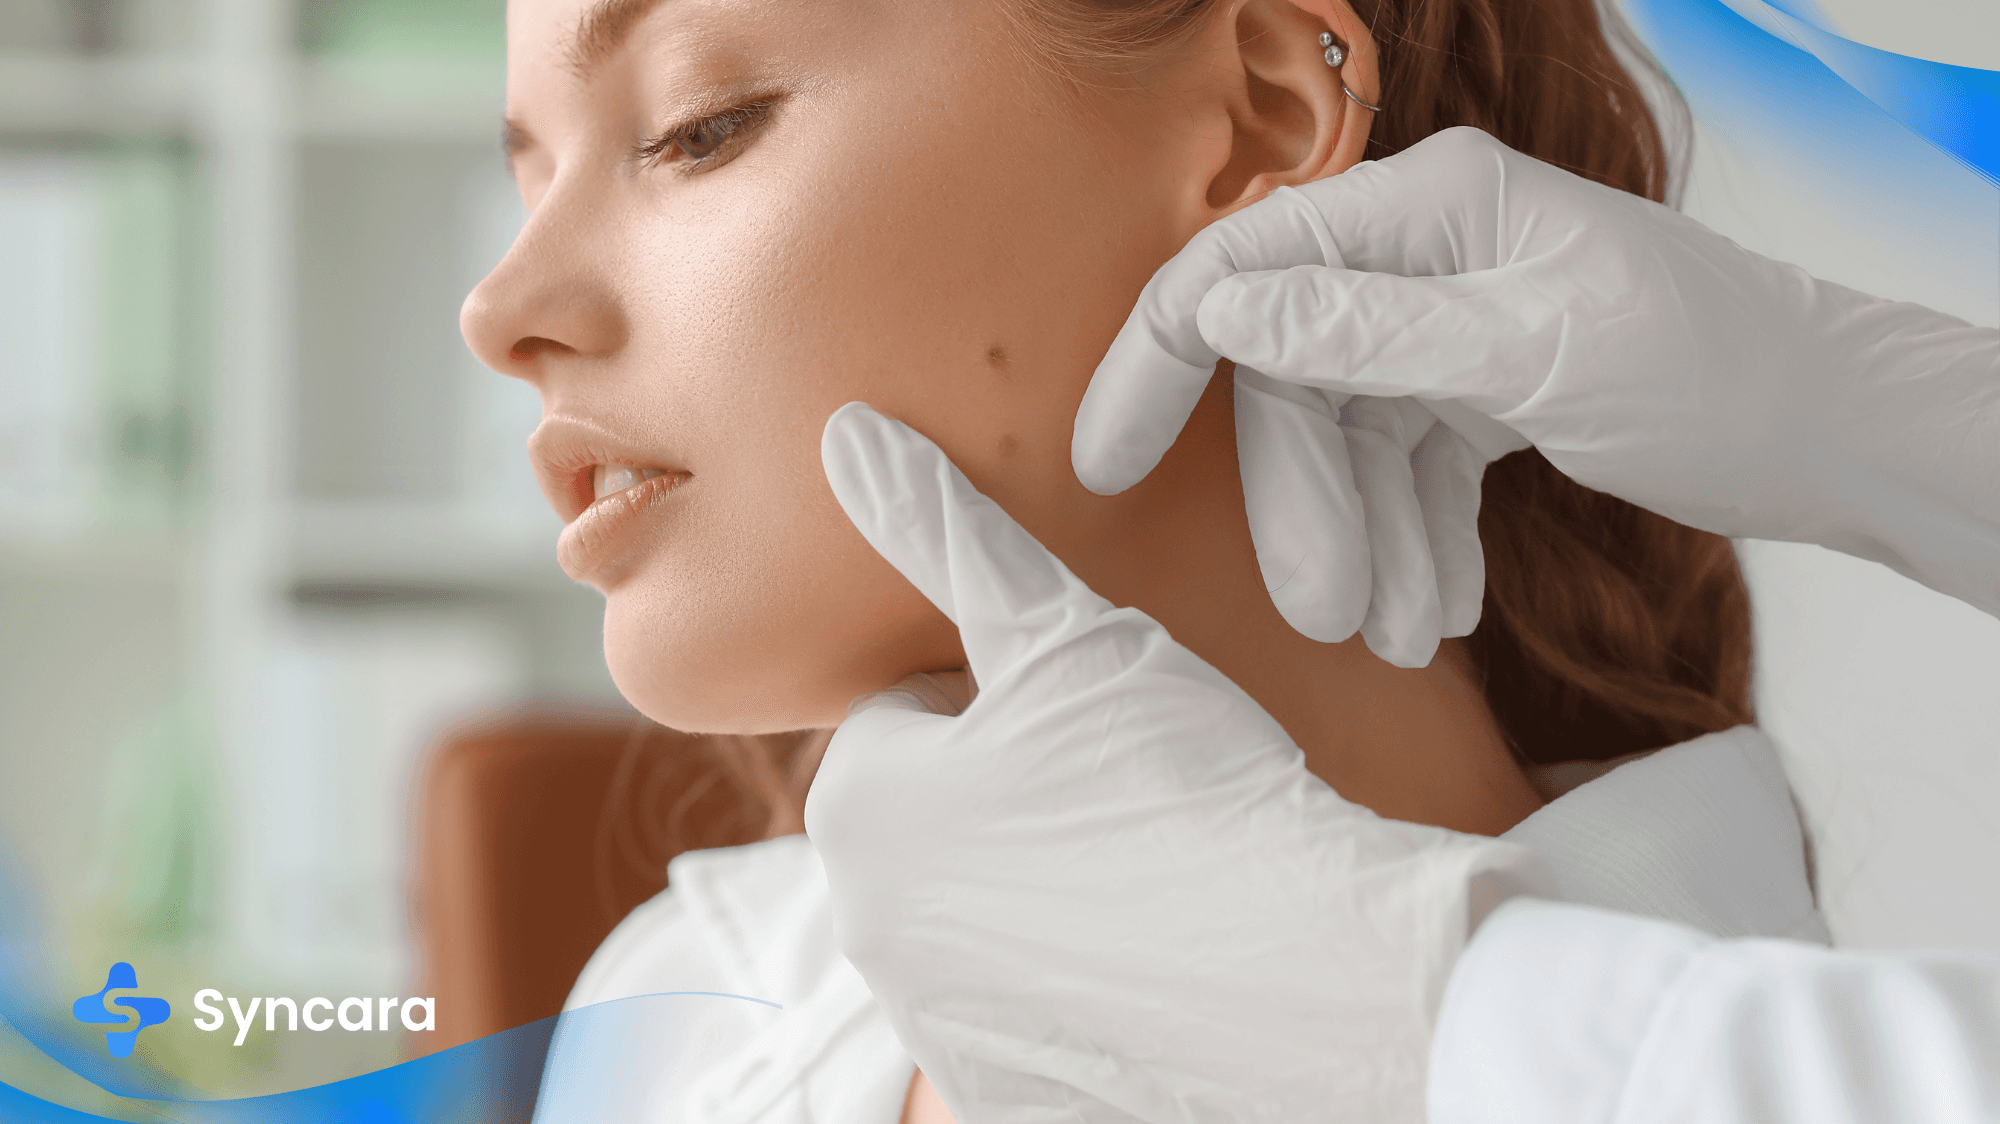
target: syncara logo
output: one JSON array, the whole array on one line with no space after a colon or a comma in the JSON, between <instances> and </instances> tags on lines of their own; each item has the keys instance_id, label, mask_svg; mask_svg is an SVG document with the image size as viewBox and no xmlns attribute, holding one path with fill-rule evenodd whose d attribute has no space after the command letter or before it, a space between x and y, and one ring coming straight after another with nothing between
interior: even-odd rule
<instances>
[{"instance_id":1,"label":"syncara logo","mask_svg":"<svg viewBox=\"0 0 2000 1124\"><path fill-rule=\"evenodd\" d=\"M126 996L115 999L112 1004L138 1014L139 1022L129 1030L106 1031L106 1047L112 1057L127 1058L133 1051L138 1033L146 1027L165 1022L171 1014L171 1007L165 999L140 996ZM86 1023L127 1023L128 1016L112 1012L104 999L106 993L115 988L134 988L138 987L135 970L128 962L118 962L110 968L105 986L96 993L77 998L71 1007L75 1018Z\"/></svg>"}]
</instances>

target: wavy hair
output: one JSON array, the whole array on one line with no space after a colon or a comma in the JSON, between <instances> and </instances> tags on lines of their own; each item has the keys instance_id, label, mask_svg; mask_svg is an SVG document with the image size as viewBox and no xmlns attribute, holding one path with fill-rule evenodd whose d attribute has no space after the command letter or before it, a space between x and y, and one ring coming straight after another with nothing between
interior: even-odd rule
<instances>
[{"instance_id":1,"label":"wavy hair","mask_svg":"<svg viewBox=\"0 0 2000 1124\"><path fill-rule=\"evenodd\" d=\"M1490 705L1516 754L1527 762L1613 758L1752 721L1750 606L1732 546L1726 539L1681 525L1570 481L1531 449L1491 464L1483 481L1479 525L1488 569L1482 623L1467 641ZM1474 126L1522 152L1614 188L1677 204L1691 136L1687 106L1610 2L1588 0L1350 0L1377 44L1384 111L1373 122L1366 156L1385 158L1447 127ZM1000 0L1032 47L1070 76L1134 71L1190 38L1220 6L1210 0Z\"/></svg>"},{"instance_id":2,"label":"wavy hair","mask_svg":"<svg viewBox=\"0 0 2000 1124\"><path fill-rule=\"evenodd\" d=\"M1484 476L1479 524L1488 573L1483 617L1468 643L1486 698L1513 750L1523 761L1606 760L1752 721L1750 605L1731 544L1572 482L1531 449L1492 463ZM1686 105L1608 1L1602 8L1588 0L1350 0L1377 43L1384 111L1373 123L1367 156L1385 158L1447 127L1477 126L1515 149L1611 187L1677 204L1690 133ZM1092 74L1133 72L1185 42L1219 6L1211 0L997 0L1028 46L1062 73L1088 84ZM712 764L746 799L740 813L708 821L682 845L718 846L802 830L803 792L825 740L785 735L739 743Z\"/></svg>"}]
</instances>

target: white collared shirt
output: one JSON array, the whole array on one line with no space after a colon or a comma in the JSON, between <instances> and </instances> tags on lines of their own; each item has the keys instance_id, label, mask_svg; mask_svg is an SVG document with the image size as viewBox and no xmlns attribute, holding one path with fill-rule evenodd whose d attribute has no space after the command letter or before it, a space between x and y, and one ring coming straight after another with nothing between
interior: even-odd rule
<instances>
[{"instance_id":1,"label":"white collared shirt","mask_svg":"<svg viewBox=\"0 0 2000 1124\"><path fill-rule=\"evenodd\" d=\"M864 983L835 946L830 901L819 857L806 837L796 834L754 844L684 853L669 863L670 887L632 912L604 941L578 978L552 1051L536 1120L544 1123L611 1119L662 1124L892 1124L899 1119L914 1067ZM1545 855L1567 900L1683 923L1720 937L1770 936L1826 943L1827 930L1814 904L1803 832L1773 746L1759 730L1745 725L1604 767L1582 764L1536 770L1536 781L1555 799L1504 835Z\"/></svg>"}]
</instances>

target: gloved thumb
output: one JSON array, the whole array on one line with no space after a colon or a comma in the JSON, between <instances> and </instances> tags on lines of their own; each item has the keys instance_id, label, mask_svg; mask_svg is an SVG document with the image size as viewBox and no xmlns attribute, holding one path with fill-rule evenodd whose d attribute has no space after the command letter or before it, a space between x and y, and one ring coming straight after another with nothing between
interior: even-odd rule
<instances>
[{"instance_id":1,"label":"gloved thumb","mask_svg":"<svg viewBox=\"0 0 2000 1124\"><path fill-rule=\"evenodd\" d=\"M858 860L891 854L902 842L879 829L894 818L885 815L880 802L909 799L909 782L923 774L924 759L934 757L950 732L949 727L969 700L970 677L962 672L917 672L885 690L858 696L828 743L812 779L803 811L804 831L822 853Z\"/></svg>"}]
</instances>

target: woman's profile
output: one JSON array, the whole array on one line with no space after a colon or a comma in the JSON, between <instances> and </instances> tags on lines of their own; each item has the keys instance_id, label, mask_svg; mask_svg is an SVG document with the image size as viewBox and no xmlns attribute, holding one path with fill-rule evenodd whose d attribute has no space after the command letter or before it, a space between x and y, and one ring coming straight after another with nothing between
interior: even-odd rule
<instances>
[{"instance_id":1,"label":"woman's profile","mask_svg":"<svg viewBox=\"0 0 2000 1124\"><path fill-rule=\"evenodd\" d=\"M1296 634L1272 605L1244 514L1227 362L1158 471L1117 497L1090 494L1070 470L1071 426L1088 378L1150 274L1200 228L1283 187L1340 173L1456 125L1480 126L1514 148L1611 186L1661 199L1671 162L1643 92L1609 48L1589 0L895 0L841 6L767 0L511 0L506 146L531 216L514 248L465 302L465 337L488 366L537 386L545 415L530 447L546 495L568 523L558 550L566 571L605 594L605 655L620 691L647 716L676 729L753 734L838 725L850 701L921 671L964 665L952 624L860 538L820 471L820 428L840 404L862 400L933 438L966 474L1103 597L1145 611L1272 713L1338 793L1385 816L1532 842L1551 854L1570 895L1747 934L1818 933L1789 794L1750 722L1750 609L1729 543L1572 484L1531 451L1494 463L1482 490L1488 593L1481 625L1420 670L1389 666L1358 638L1326 645ZM935 1119L940 1110L832 946L816 862L798 826L811 755L759 767L774 839L676 859L671 888L627 919L584 972L571 1006L654 992L705 990L769 996L815 1029L808 1047L764 1010L717 1009L662 1062L630 1072L633 1103L661 1121L797 1109L801 1118ZM1750 902L1712 868L1716 836L1768 841L1733 853L1782 891Z\"/></svg>"}]
</instances>

